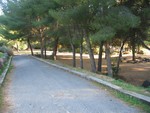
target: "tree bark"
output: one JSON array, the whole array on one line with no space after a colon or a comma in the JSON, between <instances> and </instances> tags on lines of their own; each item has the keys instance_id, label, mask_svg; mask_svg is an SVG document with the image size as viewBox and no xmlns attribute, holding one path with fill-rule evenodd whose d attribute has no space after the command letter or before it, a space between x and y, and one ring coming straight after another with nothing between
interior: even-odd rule
<instances>
[{"instance_id":1,"label":"tree bark","mask_svg":"<svg viewBox=\"0 0 150 113\"><path fill-rule=\"evenodd\" d=\"M139 39L141 43L146 49L150 50L150 49L144 42L140 37Z\"/></svg>"},{"instance_id":2,"label":"tree bark","mask_svg":"<svg viewBox=\"0 0 150 113\"><path fill-rule=\"evenodd\" d=\"M76 68L76 50L75 45L71 43L72 50L73 56L72 64L74 68L75 66Z\"/></svg>"},{"instance_id":3,"label":"tree bark","mask_svg":"<svg viewBox=\"0 0 150 113\"><path fill-rule=\"evenodd\" d=\"M46 38L45 36L44 43L44 53L45 51L44 56L45 60L47 57L47 53L46 55L47 50L46 45Z\"/></svg>"},{"instance_id":4,"label":"tree bark","mask_svg":"<svg viewBox=\"0 0 150 113\"><path fill-rule=\"evenodd\" d=\"M117 68L116 66L117 69L116 73L118 74L120 65L120 61L122 56L122 52L124 45L128 38L125 38L122 43L121 46L119 53L118 59L117 62Z\"/></svg>"},{"instance_id":5,"label":"tree bark","mask_svg":"<svg viewBox=\"0 0 150 113\"><path fill-rule=\"evenodd\" d=\"M133 37L131 38L132 48L132 60L135 61L135 37Z\"/></svg>"},{"instance_id":6,"label":"tree bark","mask_svg":"<svg viewBox=\"0 0 150 113\"><path fill-rule=\"evenodd\" d=\"M110 43L106 42L105 47L106 56L107 66L108 76L111 76L112 78L113 74L111 62L110 51L110 49L109 44Z\"/></svg>"},{"instance_id":7,"label":"tree bark","mask_svg":"<svg viewBox=\"0 0 150 113\"><path fill-rule=\"evenodd\" d=\"M91 43L87 32L85 31L84 30L85 36L85 38L87 46L88 51L90 58L91 70L92 72L96 72L96 66L94 56L93 51L91 47Z\"/></svg>"},{"instance_id":8,"label":"tree bark","mask_svg":"<svg viewBox=\"0 0 150 113\"><path fill-rule=\"evenodd\" d=\"M56 59L57 52L58 46L59 38L57 37L55 40L53 50L52 56L55 61Z\"/></svg>"},{"instance_id":9,"label":"tree bark","mask_svg":"<svg viewBox=\"0 0 150 113\"><path fill-rule=\"evenodd\" d=\"M81 38L80 49L80 68L83 69L83 37Z\"/></svg>"},{"instance_id":10,"label":"tree bark","mask_svg":"<svg viewBox=\"0 0 150 113\"><path fill-rule=\"evenodd\" d=\"M104 45L103 41L101 41L99 49L99 53L98 62L98 66L97 71L101 72L102 70L102 59L103 47L103 43Z\"/></svg>"},{"instance_id":11,"label":"tree bark","mask_svg":"<svg viewBox=\"0 0 150 113\"><path fill-rule=\"evenodd\" d=\"M72 63L73 67L76 67L76 50L75 45L72 40L73 37L71 33L71 28L68 29L68 34L70 39L70 43L72 50L73 56ZM75 29L74 28L74 30L75 30Z\"/></svg>"},{"instance_id":12,"label":"tree bark","mask_svg":"<svg viewBox=\"0 0 150 113\"><path fill-rule=\"evenodd\" d=\"M41 45L41 58L43 58L44 54L44 45L43 40L44 40L42 36L40 41Z\"/></svg>"},{"instance_id":13,"label":"tree bark","mask_svg":"<svg viewBox=\"0 0 150 113\"><path fill-rule=\"evenodd\" d=\"M32 46L31 45L30 40L31 39L27 38L27 42L29 46L31 53L32 57L34 55Z\"/></svg>"}]
</instances>

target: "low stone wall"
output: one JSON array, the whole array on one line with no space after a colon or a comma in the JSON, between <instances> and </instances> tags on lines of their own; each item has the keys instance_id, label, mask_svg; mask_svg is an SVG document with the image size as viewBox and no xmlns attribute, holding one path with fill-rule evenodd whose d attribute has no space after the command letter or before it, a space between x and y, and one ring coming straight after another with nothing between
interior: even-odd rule
<instances>
[{"instance_id":1,"label":"low stone wall","mask_svg":"<svg viewBox=\"0 0 150 113\"><path fill-rule=\"evenodd\" d=\"M7 73L11 63L12 57L11 55L8 60L6 68L4 70L0 76L0 87L3 82Z\"/></svg>"}]
</instances>

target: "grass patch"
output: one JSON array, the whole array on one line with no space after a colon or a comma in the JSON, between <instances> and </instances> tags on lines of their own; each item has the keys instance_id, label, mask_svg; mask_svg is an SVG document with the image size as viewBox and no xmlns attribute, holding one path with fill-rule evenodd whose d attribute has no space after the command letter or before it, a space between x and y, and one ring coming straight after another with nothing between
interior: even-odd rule
<instances>
[{"instance_id":1,"label":"grass patch","mask_svg":"<svg viewBox=\"0 0 150 113\"><path fill-rule=\"evenodd\" d=\"M1 75L7 66L8 62L10 58L8 58L8 59L4 64L2 68L0 70L0 77Z\"/></svg>"},{"instance_id":2,"label":"grass patch","mask_svg":"<svg viewBox=\"0 0 150 113\"><path fill-rule=\"evenodd\" d=\"M1 112L3 101L3 94L1 86L0 87L0 112Z\"/></svg>"},{"instance_id":3,"label":"grass patch","mask_svg":"<svg viewBox=\"0 0 150 113\"><path fill-rule=\"evenodd\" d=\"M0 113L3 113L3 109L4 109L6 103L4 101L4 92L5 84L7 83L4 83L8 80L5 79L3 83L0 87Z\"/></svg>"},{"instance_id":4,"label":"grass patch","mask_svg":"<svg viewBox=\"0 0 150 113\"><path fill-rule=\"evenodd\" d=\"M4 65L0 70L0 77L1 75L5 69L7 65L8 62L5 62Z\"/></svg>"},{"instance_id":5,"label":"grass patch","mask_svg":"<svg viewBox=\"0 0 150 113\"><path fill-rule=\"evenodd\" d=\"M112 81L112 83L125 89L131 91L135 92L148 96L150 96L150 86L149 88L145 88L137 86L135 86L131 84L127 83L122 80L116 80Z\"/></svg>"},{"instance_id":6,"label":"grass patch","mask_svg":"<svg viewBox=\"0 0 150 113\"><path fill-rule=\"evenodd\" d=\"M0 58L4 57L3 56L3 53L1 51L0 53Z\"/></svg>"},{"instance_id":7,"label":"grass patch","mask_svg":"<svg viewBox=\"0 0 150 113\"><path fill-rule=\"evenodd\" d=\"M131 96L127 95L121 93L116 91L114 91L110 92L118 98L122 100L130 105L134 106L141 109L142 110L147 113L150 113L150 106L147 104Z\"/></svg>"},{"instance_id":8,"label":"grass patch","mask_svg":"<svg viewBox=\"0 0 150 113\"><path fill-rule=\"evenodd\" d=\"M8 82L7 74L12 70L13 66L12 67L11 63L6 74L6 76L3 83L0 85L0 113L2 113L3 108L5 104L4 101L4 90L7 80ZM7 61L3 67L2 71L1 69L0 72L0 76L6 67L8 62L9 61Z\"/></svg>"}]
</instances>

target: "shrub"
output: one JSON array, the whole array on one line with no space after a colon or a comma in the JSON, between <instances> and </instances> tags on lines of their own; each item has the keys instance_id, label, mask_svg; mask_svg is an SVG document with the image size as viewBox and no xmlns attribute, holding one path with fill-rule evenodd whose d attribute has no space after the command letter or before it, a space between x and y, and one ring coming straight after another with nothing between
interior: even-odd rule
<instances>
[{"instance_id":1,"label":"shrub","mask_svg":"<svg viewBox=\"0 0 150 113\"><path fill-rule=\"evenodd\" d=\"M4 59L2 58L0 58L0 69L2 69L4 64Z\"/></svg>"},{"instance_id":2,"label":"shrub","mask_svg":"<svg viewBox=\"0 0 150 113\"><path fill-rule=\"evenodd\" d=\"M0 52L5 53L6 53L10 56L14 55L13 54L13 51L9 48L5 47L7 46L4 46L0 47Z\"/></svg>"},{"instance_id":3,"label":"shrub","mask_svg":"<svg viewBox=\"0 0 150 113\"><path fill-rule=\"evenodd\" d=\"M3 56L3 53L1 51L0 53L0 58L4 57Z\"/></svg>"}]
</instances>

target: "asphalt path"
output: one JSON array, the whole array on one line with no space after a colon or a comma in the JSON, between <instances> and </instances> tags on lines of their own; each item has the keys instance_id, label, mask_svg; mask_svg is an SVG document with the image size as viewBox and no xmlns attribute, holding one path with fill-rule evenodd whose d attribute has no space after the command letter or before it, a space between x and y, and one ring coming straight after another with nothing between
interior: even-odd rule
<instances>
[{"instance_id":1,"label":"asphalt path","mask_svg":"<svg viewBox=\"0 0 150 113\"><path fill-rule=\"evenodd\" d=\"M96 86L91 82L73 74L41 62L35 59L30 57L30 56L21 55L19 56L15 56L13 59L13 63L14 67L11 73L9 74L10 82L7 89L6 88L7 96L7 100L9 104L9 105L6 112L5 110L5 113L141 113L141 111L140 110L129 105L118 99L113 96L108 92L102 88Z\"/></svg>"}]
</instances>

